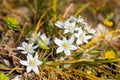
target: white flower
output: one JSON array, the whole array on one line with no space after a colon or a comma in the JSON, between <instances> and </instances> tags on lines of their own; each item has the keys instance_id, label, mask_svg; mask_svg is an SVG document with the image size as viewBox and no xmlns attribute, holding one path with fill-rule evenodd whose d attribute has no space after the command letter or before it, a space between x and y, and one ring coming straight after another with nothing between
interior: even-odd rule
<instances>
[{"instance_id":1,"label":"white flower","mask_svg":"<svg viewBox=\"0 0 120 80\"><path fill-rule=\"evenodd\" d=\"M81 22L80 23L84 22L84 19L80 17L77 19L77 22Z\"/></svg>"},{"instance_id":2,"label":"white flower","mask_svg":"<svg viewBox=\"0 0 120 80\"><path fill-rule=\"evenodd\" d=\"M85 29L88 33L93 34L95 35L96 31L95 29L89 27L85 27Z\"/></svg>"},{"instance_id":3,"label":"white flower","mask_svg":"<svg viewBox=\"0 0 120 80\"><path fill-rule=\"evenodd\" d=\"M74 36L78 38L77 39L76 44L79 45L83 43L83 42L88 43L88 39L91 39L93 37L90 35L86 35L86 32L84 31L80 28L78 32L78 33L73 34L76 35Z\"/></svg>"},{"instance_id":4,"label":"white flower","mask_svg":"<svg viewBox=\"0 0 120 80\"><path fill-rule=\"evenodd\" d=\"M22 47L17 47L17 49L22 50L21 53L24 54L30 53L34 53L35 52L34 48L35 49L39 46L34 46L33 47L34 43L30 43L22 42Z\"/></svg>"},{"instance_id":5,"label":"white flower","mask_svg":"<svg viewBox=\"0 0 120 80\"><path fill-rule=\"evenodd\" d=\"M65 55L70 56L71 54L70 50L76 50L78 48L74 45L71 44L74 42L74 36L73 36L67 40L65 39L67 38L63 37L63 40L62 40L55 38L54 42L55 40L55 42L59 47L56 52L56 53L60 53L60 52L64 51Z\"/></svg>"},{"instance_id":6,"label":"white flower","mask_svg":"<svg viewBox=\"0 0 120 80\"><path fill-rule=\"evenodd\" d=\"M80 16L77 20L77 23L80 23L86 27L89 25L84 21L85 20L81 17Z\"/></svg>"},{"instance_id":7,"label":"white flower","mask_svg":"<svg viewBox=\"0 0 120 80\"><path fill-rule=\"evenodd\" d=\"M70 17L70 18L66 20L68 22L73 23L71 22L76 22L77 20L75 17L71 16Z\"/></svg>"},{"instance_id":8,"label":"white flower","mask_svg":"<svg viewBox=\"0 0 120 80\"><path fill-rule=\"evenodd\" d=\"M64 27L64 23L62 21L58 21L54 24L59 28L63 28Z\"/></svg>"},{"instance_id":9,"label":"white flower","mask_svg":"<svg viewBox=\"0 0 120 80\"><path fill-rule=\"evenodd\" d=\"M38 53L36 53L33 59L33 56L30 54L28 54L27 57L27 61L21 60L20 61L21 64L25 66L27 66L27 73L28 73L32 70L36 73L34 74L39 74L38 64L39 65L40 65L44 62L38 60Z\"/></svg>"},{"instance_id":10,"label":"white flower","mask_svg":"<svg viewBox=\"0 0 120 80\"><path fill-rule=\"evenodd\" d=\"M47 38L44 32L40 37L42 41L43 41L45 45L49 45L50 43L50 38Z\"/></svg>"},{"instance_id":11,"label":"white flower","mask_svg":"<svg viewBox=\"0 0 120 80\"><path fill-rule=\"evenodd\" d=\"M72 33L74 33L74 32L76 29L76 22L69 23L71 22L67 21L65 23L64 30L65 28L64 33L65 34L69 32Z\"/></svg>"},{"instance_id":12,"label":"white flower","mask_svg":"<svg viewBox=\"0 0 120 80\"><path fill-rule=\"evenodd\" d=\"M30 33L30 38L26 38L26 40L31 40L29 41L34 42L39 39L41 32L36 33L38 34L34 33Z\"/></svg>"}]
</instances>

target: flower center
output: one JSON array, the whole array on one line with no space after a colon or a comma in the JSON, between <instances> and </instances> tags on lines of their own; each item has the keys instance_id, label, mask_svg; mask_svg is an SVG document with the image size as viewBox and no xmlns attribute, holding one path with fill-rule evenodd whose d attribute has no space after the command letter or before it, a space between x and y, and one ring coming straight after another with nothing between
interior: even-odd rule
<instances>
[{"instance_id":1,"label":"flower center","mask_svg":"<svg viewBox=\"0 0 120 80\"><path fill-rule=\"evenodd\" d=\"M71 30L72 28L72 26L70 25L68 25L68 29Z\"/></svg>"},{"instance_id":2,"label":"flower center","mask_svg":"<svg viewBox=\"0 0 120 80\"><path fill-rule=\"evenodd\" d=\"M64 45L63 45L65 49L69 47L69 44L68 43L64 43Z\"/></svg>"},{"instance_id":3,"label":"flower center","mask_svg":"<svg viewBox=\"0 0 120 80\"><path fill-rule=\"evenodd\" d=\"M83 35L80 36L82 40L83 39L86 37Z\"/></svg>"},{"instance_id":4,"label":"flower center","mask_svg":"<svg viewBox=\"0 0 120 80\"><path fill-rule=\"evenodd\" d=\"M35 63L32 59L29 63L29 65L33 66L34 64L35 66Z\"/></svg>"},{"instance_id":5,"label":"flower center","mask_svg":"<svg viewBox=\"0 0 120 80\"><path fill-rule=\"evenodd\" d=\"M31 46L30 48L30 45L27 45L26 48L28 50L30 50Z\"/></svg>"}]
</instances>

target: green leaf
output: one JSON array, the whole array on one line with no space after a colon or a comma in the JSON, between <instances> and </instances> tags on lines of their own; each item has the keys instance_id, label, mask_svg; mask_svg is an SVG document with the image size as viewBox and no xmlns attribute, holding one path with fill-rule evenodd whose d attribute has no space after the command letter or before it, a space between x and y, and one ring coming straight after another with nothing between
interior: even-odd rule
<instances>
[{"instance_id":1,"label":"green leaf","mask_svg":"<svg viewBox=\"0 0 120 80\"><path fill-rule=\"evenodd\" d=\"M89 54L96 55L94 54L99 54L103 51L97 50L92 50L88 51Z\"/></svg>"},{"instance_id":2,"label":"green leaf","mask_svg":"<svg viewBox=\"0 0 120 80\"><path fill-rule=\"evenodd\" d=\"M20 26L19 25L19 21L18 23L17 19L9 17L5 19L6 22L9 29L12 30L17 30Z\"/></svg>"},{"instance_id":3,"label":"green leaf","mask_svg":"<svg viewBox=\"0 0 120 80\"><path fill-rule=\"evenodd\" d=\"M39 40L38 43L39 47L43 49L50 49L48 47L43 41Z\"/></svg>"}]
</instances>

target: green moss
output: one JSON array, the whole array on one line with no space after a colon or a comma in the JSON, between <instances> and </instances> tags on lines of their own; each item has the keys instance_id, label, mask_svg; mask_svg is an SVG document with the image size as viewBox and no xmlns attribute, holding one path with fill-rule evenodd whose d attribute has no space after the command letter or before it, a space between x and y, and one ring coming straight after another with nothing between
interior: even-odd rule
<instances>
[{"instance_id":1,"label":"green moss","mask_svg":"<svg viewBox=\"0 0 120 80\"><path fill-rule=\"evenodd\" d=\"M9 29L14 30L18 29L19 27L19 22L14 18L9 18L11 17L5 19L5 20Z\"/></svg>"},{"instance_id":2,"label":"green moss","mask_svg":"<svg viewBox=\"0 0 120 80\"><path fill-rule=\"evenodd\" d=\"M0 76L0 80L10 80L9 77L8 77L3 73L1 73Z\"/></svg>"}]
</instances>

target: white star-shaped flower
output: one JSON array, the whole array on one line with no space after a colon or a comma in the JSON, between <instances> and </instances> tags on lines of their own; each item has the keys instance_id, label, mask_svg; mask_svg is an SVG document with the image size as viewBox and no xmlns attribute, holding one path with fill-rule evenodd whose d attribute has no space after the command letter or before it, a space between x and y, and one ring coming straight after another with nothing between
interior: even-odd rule
<instances>
[{"instance_id":1,"label":"white star-shaped flower","mask_svg":"<svg viewBox=\"0 0 120 80\"><path fill-rule=\"evenodd\" d=\"M35 73L35 74L39 74L38 64L39 65L40 65L44 62L38 60L38 53L36 53L33 59L33 56L30 54L28 54L27 57L27 61L21 60L20 61L21 64L28 67L27 68L27 70L26 68L28 74L32 69Z\"/></svg>"},{"instance_id":2,"label":"white star-shaped flower","mask_svg":"<svg viewBox=\"0 0 120 80\"><path fill-rule=\"evenodd\" d=\"M30 53L34 53L35 52L34 48L35 49L39 46L35 45L37 46L32 46L35 44L33 43L22 42L22 47L17 47L17 49L22 50L21 53L24 54Z\"/></svg>"},{"instance_id":3,"label":"white star-shaped flower","mask_svg":"<svg viewBox=\"0 0 120 80\"><path fill-rule=\"evenodd\" d=\"M66 20L68 22L73 23L71 22L76 22L77 20L75 17L71 16L70 17L70 18Z\"/></svg>"},{"instance_id":4,"label":"white star-shaped flower","mask_svg":"<svg viewBox=\"0 0 120 80\"><path fill-rule=\"evenodd\" d=\"M54 40L56 45L60 46L59 47L56 51L56 53L60 53L60 52L64 51L65 55L70 56L71 54L70 50L76 50L78 48L76 46L72 44L74 41L74 36L73 36L67 40L65 39L67 38L63 37L63 40L62 40L55 38L55 40Z\"/></svg>"},{"instance_id":5,"label":"white star-shaped flower","mask_svg":"<svg viewBox=\"0 0 120 80\"><path fill-rule=\"evenodd\" d=\"M95 35L96 31L95 29L89 27L85 27L86 32L90 33L91 34Z\"/></svg>"},{"instance_id":6,"label":"white star-shaped flower","mask_svg":"<svg viewBox=\"0 0 120 80\"><path fill-rule=\"evenodd\" d=\"M76 44L79 45L85 42L86 43L88 43L88 40L92 38L92 36L90 35L86 35L86 32L84 31L80 28L78 32L78 33L73 34L76 35L74 36L78 38L77 39Z\"/></svg>"},{"instance_id":7,"label":"white star-shaped flower","mask_svg":"<svg viewBox=\"0 0 120 80\"><path fill-rule=\"evenodd\" d=\"M69 32L72 33L74 33L74 32L76 29L76 22L69 23L71 22L67 21L65 23L64 30L65 28L64 33L65 34Z\"/></svg>"},{"instance_id":8,"label":"white star-shaped flower","mask_svg":"<svg viewBox=\"0 0 120 80\"><path fill-rule=\"evenodd\" d=\"M77 23L81 23L79 24L86 26L84 27L88 27L88 25L84 20L82 17L80 17L77 19Z\"/></svg>"},{"instance_id":9,"label":"white star-shaped flower","mask_svg":"<svg viewBox=\"0 0 120 80\"><path fill-rule=\"evenodd\" d=\"M34 42L39 39L41 32L40 31L37 33L32 33L31 31L30 36L30 38L26 38L26 40L28 40L32 42Z\"/></svg>"},{"instance_id":10,"label":"white star-shaped flower","mask_svg":"<svg viewBox=\"0 0 120 80\"><path fill-rule=\"evenodd\" d=\"M45 45L49 45L50 43L50 38L47 38L44 32L40 37L42 41L43 41Z\"/></svg>"}]
</instances>

